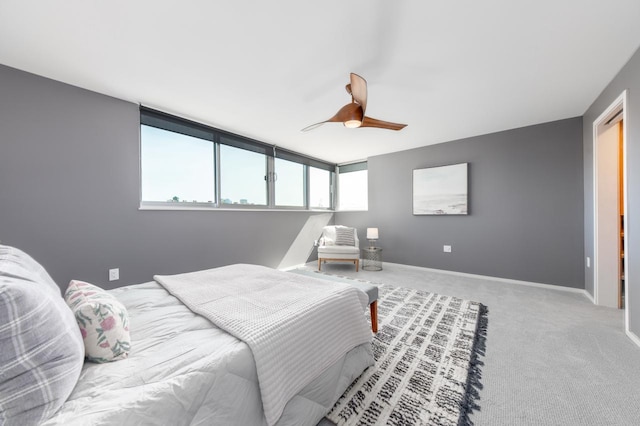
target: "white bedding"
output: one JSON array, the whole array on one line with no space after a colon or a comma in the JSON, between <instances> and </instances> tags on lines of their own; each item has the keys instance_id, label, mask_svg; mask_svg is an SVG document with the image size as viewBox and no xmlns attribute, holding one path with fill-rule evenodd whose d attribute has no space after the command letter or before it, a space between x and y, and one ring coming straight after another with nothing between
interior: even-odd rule
<instances>
[{"instance_id":1,"label":"white bedding","mask_svg":"<svg viewBox=\"0 0 640 426\"><path fill-rule=\"evenodd\" d=\"M53 425L266 425L252 352L247 345L213 325L206 319L193 313L156 283L151 282L122 288L110 291L126 306L130 316L132 351L128 359L106 364L85 363L80 379L70 398L55 416L44 424ZM367 344L357 347L333 365L292 399L286 407L277 425L314 425L320 420L346 388L372 362L371 347Z\"/></svg>"},{"instance_id":2,"label":"white bedding","mask_svg":"<svg viewBox=\"0 0 640 426\"><path fill-rule=\"evenodd\" d=\"M368 296L363 292L347 284L317 279L284 272L258 265L236 264L223 267L170 276L154 276L155 280L193 311L202 315L221 328L248 344L254 357L266 420L270 426L276 423L289 400L327 368L356 346L371 342L372 334L363 314L368 304Z\"/></svg>"}]
</instances>

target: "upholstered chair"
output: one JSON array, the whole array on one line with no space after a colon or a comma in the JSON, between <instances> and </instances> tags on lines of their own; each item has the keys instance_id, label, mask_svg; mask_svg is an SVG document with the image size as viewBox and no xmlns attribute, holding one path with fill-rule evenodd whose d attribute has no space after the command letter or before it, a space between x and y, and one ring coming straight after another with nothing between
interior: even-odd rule
<instances>
[{"instance_id":1,"label":"upholstered chair","mask_svg":"<svg viewBox=\"0 0 640 426\"><path fill-rule=\"evenodd\" d=\"M350 262L356 265L356 271L359 271L359 262L360 256L359 241L356 228L343 226L324 226L322 236L319 241L318 252L318 269L321 270L321 264L330 261Z\"/></svg>"}]
</instances>

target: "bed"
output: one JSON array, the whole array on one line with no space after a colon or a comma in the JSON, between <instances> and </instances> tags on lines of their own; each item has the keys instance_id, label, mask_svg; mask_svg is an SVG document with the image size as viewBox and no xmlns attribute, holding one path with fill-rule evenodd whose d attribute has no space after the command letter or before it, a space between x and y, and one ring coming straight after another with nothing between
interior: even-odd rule
<instances>
[{"instance_id":1,"label":"bed","mask_svg":"<svg viewBox=\"0 0 640 426\"><path fill-rule=\"evenodd\" d=\"M352 381L373 363L370 342L358 343L321 370L321 374L304 384L286 403L281 413L269 420L265 416L261 383L252 350L248 345L193 311L156 281L118 288L110 291L128 310L131 338L131 350L127 358L113 362L99 363L83 362L71 393L58 403L54 413L49 413L37 422L45 425L156 424L187 425L210 424L231 425L315 425L321 420ZM3 398L9 400L7 387L0 383L0 409L11 405L3 405ZM0 424L15 424L10 417L0 417ZM360 307L362 314L366 308L368 300L364 297ZM0 277L2 277L2 246L0 246ZM314 285L312 278L304 277L310 285ZM277 274L296 275L275 270Z\"/></svg>"}]
</instances>

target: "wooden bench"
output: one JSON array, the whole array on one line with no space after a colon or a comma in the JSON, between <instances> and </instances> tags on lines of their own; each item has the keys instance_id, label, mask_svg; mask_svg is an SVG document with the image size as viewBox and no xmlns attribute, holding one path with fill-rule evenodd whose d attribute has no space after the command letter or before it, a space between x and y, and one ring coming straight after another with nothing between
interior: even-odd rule
<instances>
[{"instance_id":1,"label":"wooden bench","mask_svg":"<svg viewBox=\"0 0 640 426\"><path fill-rule=\"evenodd\" d=\"M368 295L369 299L371 322L372 331L377 334L378 328L377 307L378 291L378 287L370 283L352 280L344 280L343 282L359 289L363 291Z\"/></svg>"}]
</instances>

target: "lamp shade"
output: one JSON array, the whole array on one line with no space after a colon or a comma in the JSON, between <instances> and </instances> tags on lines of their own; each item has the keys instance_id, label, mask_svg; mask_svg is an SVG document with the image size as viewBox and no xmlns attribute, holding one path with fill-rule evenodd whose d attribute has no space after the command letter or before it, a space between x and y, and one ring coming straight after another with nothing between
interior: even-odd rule
<instances>
[{"instance_id":1,"label":"lamp shade","mask_svg":"<svg viewBox=\"0 0 640 426\"><path fill-rule=\"evenodd\" d=\"M367 239L378 239L379 237L378 228L367 228Z\"/></svg>"}]
</instances>

